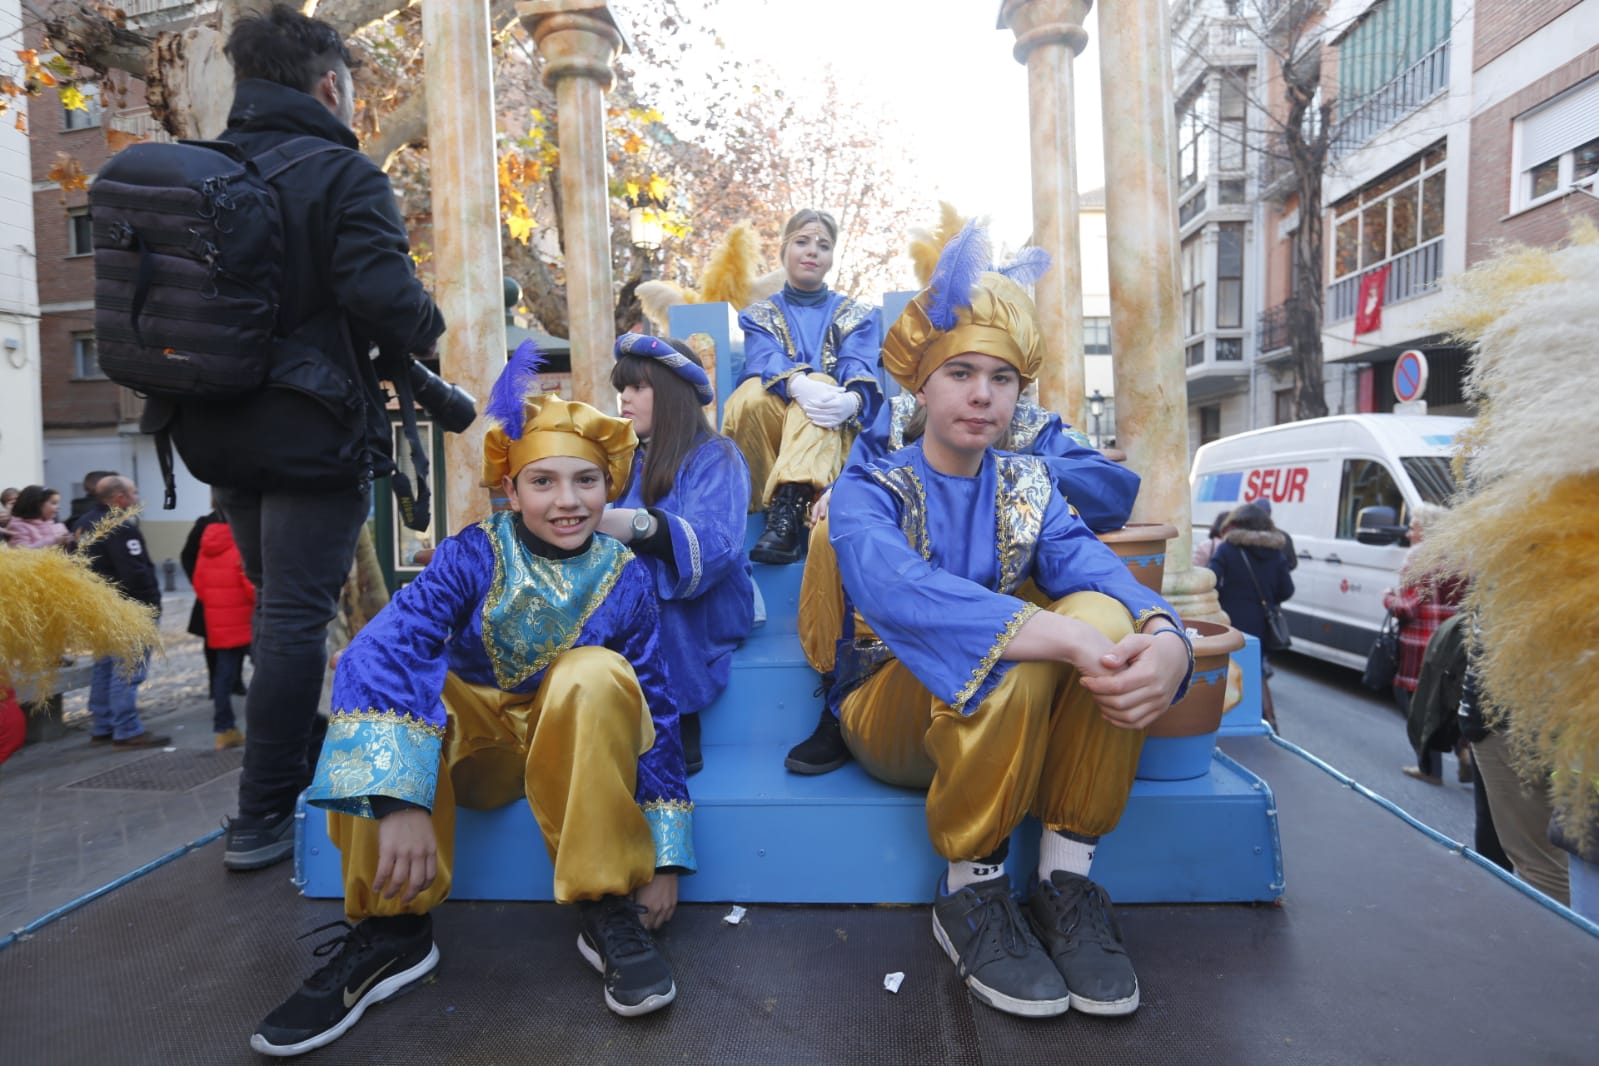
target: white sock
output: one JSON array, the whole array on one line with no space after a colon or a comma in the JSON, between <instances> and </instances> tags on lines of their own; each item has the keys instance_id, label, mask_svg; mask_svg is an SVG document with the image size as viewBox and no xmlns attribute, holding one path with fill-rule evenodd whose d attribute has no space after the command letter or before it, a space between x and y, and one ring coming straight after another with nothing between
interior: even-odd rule
<instances>
[{"instance_id":1,"label":"white sock","mask_svg":"<svg viewBox=\"0 0 1599 1066\"><path fill-rule=\"evenodd\" d=\"M1088 840L1045 828L1042 832L1040 841L1038 875L1041 881L1049 880L1051 873L1058 870L1073 873L1085 877L1089 875L1097 844L1098 837Z\"/></svg>"},{"instance_id":2,"label":"white sock","mask_svg":"<svg viewBox=\"0 0 1599 1066\"><path fill-rule=\"evenodd\" d=\"M990 880L1006 872L1003 860L996 864L986 862L982 860L972 861L952 861L948 862L947 887L951 894L973 883Z\"/></svg>"}]
</instances>

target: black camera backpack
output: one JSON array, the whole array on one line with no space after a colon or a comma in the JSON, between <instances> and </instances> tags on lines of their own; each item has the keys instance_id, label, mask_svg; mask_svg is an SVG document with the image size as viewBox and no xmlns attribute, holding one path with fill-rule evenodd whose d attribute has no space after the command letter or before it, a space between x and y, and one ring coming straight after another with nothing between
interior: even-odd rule
<instances>
[{"instance_id":1,"label":"black camera backpack","mask_svg":"<svg viewBox=\"0 0 1599 1066\"><path fill-rule=\"evenodd\" d=\"M350 150L322 138L300 136L251 160L230 143L215 140L134 144L107 161L89 190L94 252L96 345L99 366L109 379L145 395L171 398L239 396L264 385L281 325L278 320L284 250L283 226L272 178L313 155Z\"/></svg>"}]
</instances>

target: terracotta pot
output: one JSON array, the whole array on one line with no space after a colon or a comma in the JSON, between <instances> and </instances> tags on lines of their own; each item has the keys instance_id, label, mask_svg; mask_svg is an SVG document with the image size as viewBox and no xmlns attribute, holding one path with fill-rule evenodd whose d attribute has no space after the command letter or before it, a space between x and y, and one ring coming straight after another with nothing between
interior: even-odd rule
<instances>
[{"instance_id":1,"label":"terracotta pot","mask_svg":"<svg viewBox=\"0 0 1599 1066\"><path fill-rule=\"evenodd\" d=\"M1099 539L1113 550L1121 558L1138 581L1157 594L1161 592L1167 541L1178 536L1178 530L1169 524L1157 523L1131 523L1119 529L1100 534Z\"/></svg>"},{"instance_id":2,"label":"terracotta pot","mask_svg":"<svg viewBox=\"0 0 1599 1066\"><path fill-rule=\"evenodd\" d=\"M1182 780L1203 777L1208 773L1216 735L1222 720L1230 655L1244 647L1244 634L1231 627L1207 621L1184 620L1183 624L1190 632L1195 654L1194 674L1183 698L1149 727L1136 776L1150 780Z\"/></svg>"}]
</instances>

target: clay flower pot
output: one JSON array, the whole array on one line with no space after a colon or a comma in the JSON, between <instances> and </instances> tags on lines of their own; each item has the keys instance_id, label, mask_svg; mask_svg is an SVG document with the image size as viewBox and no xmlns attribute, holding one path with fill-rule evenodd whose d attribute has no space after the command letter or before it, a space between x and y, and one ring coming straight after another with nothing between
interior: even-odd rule
<instances>
[{"instance_id":1,"label":"clay flower pot","mask_svg":"<svg viewBox=\"0 0 1599 1066\"><path fill-rule=\"evenodd\" d=\"M1229 662L1232 653L1245 647L1244 634L1231 627L1207 621L1184 620L1183 624L1190 634L1195 654L1194 673L1185 696L1147 728L1145 743L1136 776L1151 780L1181 780L1202 777L1208 773L1216 735L1222 719Z\"/></svg>"},{"instance_id":2,"label":"clay flower pot","mask_svg":"<svg viewBox=\"0 0 1599 1066\"><path fill-rule=\"evenodd\" d=\"M1167 541L1178 536L1178 530L1169 524L1157 523L1131 523L1121 528L1098 535L1101 542L1110 547L1122 559L1137 580L1147 588L1159 594L1161 590Z\"/></svg>"}]
</instances>

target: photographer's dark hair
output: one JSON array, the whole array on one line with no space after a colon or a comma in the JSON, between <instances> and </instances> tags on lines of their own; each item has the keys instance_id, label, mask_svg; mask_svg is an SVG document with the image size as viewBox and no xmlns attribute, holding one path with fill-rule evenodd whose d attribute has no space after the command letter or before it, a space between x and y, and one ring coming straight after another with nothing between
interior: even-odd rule
<instances>
[{"instance_id":1,"label":"photographer's dark hair","mask_svg":"<svg viewBox=\"0 0 1599 1066\"><path fill-rule=\"evenodd\" d=\"M359 65L336 30L326 22L305 16L290 6L278 2L267 12L248 15L237 22L224 48L238 79L263 79L310 94L319 78L340 65L353 72Z\"/></svg>"},{"instance_id":2,"label":"photographer's dark hair","mask_svg":"<svg viewBox=\"0 0 1599 1066\"><path fill-rule=\"evenodd\" d=\"M650 385L653 390L652 432L644 451L645 457L641 473L643 501L652 506L671 491L677 473L690 452L704 437L715 437L728 447L734 446L711 426L692 386L655 359L625 354L614 363L610 378L612 388L619 393L628 386ZM688 345L676 339L661 339L703 369L701 360Z\"/></svg>"},{"instance_id":3,"label":"photographer's dark hair","mask_svg":"<svg viewBox=\"0 0 1599 1066\"><path fill-rule=\"evenodd\" d=\"M21 490L11 510L13 517L27 519L40 519L42 515L42 508L51 497L58 497L59 493L54 489L39 485L28 485Z\"/></svg>"}]
</instances>

